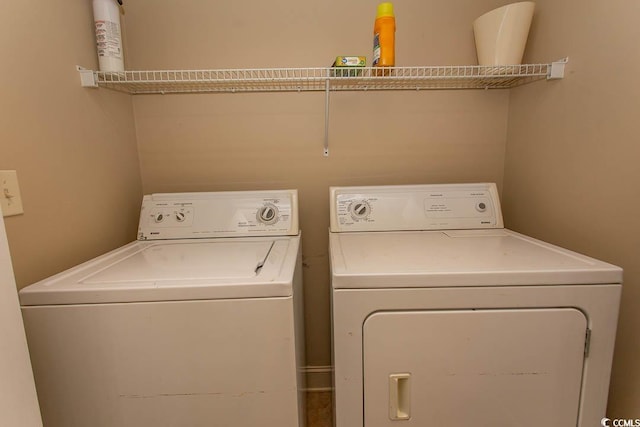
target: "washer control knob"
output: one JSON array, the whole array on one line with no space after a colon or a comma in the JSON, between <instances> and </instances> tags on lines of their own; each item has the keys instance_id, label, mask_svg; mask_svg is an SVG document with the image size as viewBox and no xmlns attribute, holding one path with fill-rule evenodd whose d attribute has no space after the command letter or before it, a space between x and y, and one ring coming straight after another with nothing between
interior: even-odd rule
<instances>
[{"instance_id":1,"label":"washer control knob","mask_svg":"<svg viewBox=\"0 0 640 427\"><path fill-rule=\"evenodd\" d=\"M278 209L275 205L267 204L262 207L258 210L257 218L259 222L264 224L269 225L275 224L278 220L278 213L279 213Z\"/></svg>"},{"instance_id":2,"label":"washer control knob","mask_svg":"<svg viewBox=\"0 0 640 427\"><path fill-rule=\"evenodd\" d=\"M154 221L157 223L159 223L163 221L165 217L163 213L156 213L154 217Z\"/></svg>"},{"instance_id":3,"label":"washer control knob","mask_svg":"<svg viewBox=\"0 0 640 427\"><path fill-rule=\"evenodd\" d=\"M351 214L354 219L364 219L368 217L371 211L370 205L365 201L357 201L352 204L350 208Z\"/></svg>"},{"instance_id":4,"label":"washer control knob","mask_svg":"<svg viewBox=\"0 0 640 427\"><path fill-rule=\"evenodd\" d=\"M478 202L476 205L476 210L480 212L485 212L487 208L486 203L482 202Z\"/></svg>"},{"instance_id":5,"label":"washer control knob","mask_svg":"<svg viewBox=\"0 0 640 427\"><path fill-rule=\"evenodd\" d=\"M176 212L175 217L175 219L179 222L184 222L186 218L186 216L184 212Z\"/></svg>"}]
</instances>

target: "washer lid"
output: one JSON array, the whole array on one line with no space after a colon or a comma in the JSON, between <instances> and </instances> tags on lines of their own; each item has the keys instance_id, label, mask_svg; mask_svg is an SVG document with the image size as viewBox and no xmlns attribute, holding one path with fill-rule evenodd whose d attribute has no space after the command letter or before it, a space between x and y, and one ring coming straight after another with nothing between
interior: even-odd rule
<instances>
[{"instance_id":1,"label":"washer lid","mask_svg":"<svg viewBox=\"0 0 640 427\"><path fill-rule=\"evenodd\" d=\"M164 241L145 246L135 253L101 270L95 272L80 280L81 284L89 285L119 283L154 282L159 286L181 280L251 279L262 266L275 241L240 241L229 242L170 242Z\"/></svg>"},{"instance_id":2,"label":"washer lid","mask_svg":"<svg viewBox=\"0 0 640 427\"><path fill-rule=\"evenodd\" d=\"M292 295L292 281L299 245L299 236L275 238L242 238L135 242L25 288L19 292L21 305L77 304L115 302L168 301L174 300L284 297Z\"/></svg>"},{"instance_id":3,"label":"washer lid","mask_svg":"<svg viewBox=\"0 0 640 427\"><path fill-rule=\"evenodd\" d=\"M505 229L480 230L401 232L330 233L332 284L333 288L390 288L415 287L491 286L622 283L622 272L620 268Z\"/></svg>"}]
</instances>

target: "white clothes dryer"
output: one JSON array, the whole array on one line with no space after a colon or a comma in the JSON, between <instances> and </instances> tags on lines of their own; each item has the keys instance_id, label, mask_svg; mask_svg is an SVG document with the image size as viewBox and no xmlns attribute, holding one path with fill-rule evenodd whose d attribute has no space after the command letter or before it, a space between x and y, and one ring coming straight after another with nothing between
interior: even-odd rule
<instances>
[{"instance_id":1,"label":"white clothes dryer","mask_svg":"<svg viewBox=\"0 0 640 427\"><path fill-rule=\"evenodd\" d=\"M229 427L282 426L299 427L305 424L302 366L304 362L301 253L296 190L276 191L158 194L143 197L138 240L111 252L21 290L19 294L44 423L50 427L130 427L223 426Z\"/></svg>"},{"instance_id":2,"label":"white clothes dryer","mask_svg":"<svg viewBox=\"0 0 640 427\"><path fill-rule=\"evenodd\" d=\"M331 188L330 255L332 290L332 324L336 427L420 426L473 427L594 427L605 415L623 272L617 267L505 229L495 184L435 185Z\"/></svg>"}]
</instances>

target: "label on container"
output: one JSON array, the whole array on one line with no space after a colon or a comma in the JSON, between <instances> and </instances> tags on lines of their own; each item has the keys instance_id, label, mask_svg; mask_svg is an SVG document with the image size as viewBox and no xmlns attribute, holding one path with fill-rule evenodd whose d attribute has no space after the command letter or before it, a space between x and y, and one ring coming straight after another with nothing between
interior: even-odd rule
<instances>
[{"instance_id":1,"label":"label on container","mask_svg":"<svg viewBox=\"0 0 640 427\"><path fill-rule=\"evenodd\" d=\"M373 59L372 66L377 66L380 60L381 52L379 36L379 32L374 34L374 38L373 45L374 45L373 52Z\"/></svg>"},{"instance_id":2,"label":"label on container","mask_svg":"<svg viewBox=\"0 0 640 427\"><path fill-rule=\"evenodd\" d=\"M122 59L121 36L120 27L118 23L102 20L97 20L95 23L95 29L98 57L108 57Z\"/></svg>"},{"instance_id":3,"label":"label on container","mask_svg":"<svg viewBox=\"0 0 640 427\"><path fill-rule=\"evenodd\" d=\"M338 67L364 67L366 64L366 57L362 56L337 56L333 66Z\"/></svg>"}]
</instances>

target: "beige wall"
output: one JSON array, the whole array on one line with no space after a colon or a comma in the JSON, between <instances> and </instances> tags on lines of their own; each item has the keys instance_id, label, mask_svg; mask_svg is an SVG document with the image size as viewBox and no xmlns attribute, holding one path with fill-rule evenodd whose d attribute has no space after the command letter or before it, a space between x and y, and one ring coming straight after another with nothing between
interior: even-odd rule
<instances>
[{"instance_id":1,"label":"beige wall","mask_svg":"<svg viewBox=\"0 0 640 427\"><path fill-rule=\"evenodd\" d=\"M508 140L503 195L504 212L507 225L518 230L622 266L625 279L610 398L609 412L611 417L640 418L640 341L638 337L640 314L636 304L640 299L640 265L638 258L640 243L640 169L637 164L640 157L640 98L638 41L640 37L640 2L628 0L594 1L562 0L537 0L537 17L530 37L528 55L529 62L553 60L566 56L570 57L566 78L557 82L531 85L512 91L510 99Z\"/></svg>"},{"instance_id":2,"label":"beige wall","mask_svg":"<svg viewBox=\"0 0 640 427\"><path fill-rule=\"evenodd\" d=\"M332 185L363 185L434 182L502 181L508 101L507 91L412 91L381 93L336 93L331 95L330 158L322 157L324 122L324 93L307 93L135 96L134 106L144 192L298 188L300 193L303 245L308 365L330 365L330 332L328 258L328 188ZM304 3L292 0L233 2L143 0L127 3L128 45L133 69L328 66L338 54L371 54L371 38L376 2L364 1ZM397 2L397 65L468 64L476 61L470 21L496 2L467 2L429 3L417 1Z\"/></svg>"},{"instance_id":3,"label":"beige wall","mask_svg":"<svg viewBox=\"0 0 640 427\"><path fill-rule=\"evenodd\" d=\"M0 16L4 17L0 30L0 84L2 88L0 99L0 169L17 169L25 214L6 218L6 225L18 286L22 287L134 239L141 196L141 187L131 97L102 90L80 88L76 64L95 68L97 63L93 36L91 2L87 0L49 2L31 1L0 2Z\"/></svg>"}]
</instances>

